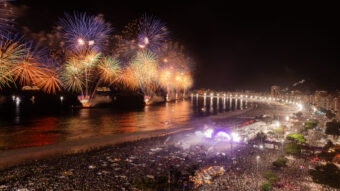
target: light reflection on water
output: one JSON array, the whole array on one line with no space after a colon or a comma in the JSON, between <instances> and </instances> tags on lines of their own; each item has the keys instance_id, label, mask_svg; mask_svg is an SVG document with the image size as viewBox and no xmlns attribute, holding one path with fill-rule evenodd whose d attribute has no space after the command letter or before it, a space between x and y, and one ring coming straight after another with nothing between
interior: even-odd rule
<instances>
[{"instance_id":1,"label":"light reflection on water","mask_svg":"<svg viewBox=\"0 0 340 191\"><path fill-rule=\"evenodd\" d=\"M139 132L144 132L162 129L167 129L182 126L188 124L192 119L212 115L223 112L228 112L234 110L244 109L248 107L248 102L225 98L199 98L193 97L192 100L171 102L155 106L147 106L142 110L118 112L109 108L87 109L82 109L70 112L54 114L47 116L41 116L37 115L32 117L25 117L20 111L20 107L16 108L14 118L4 119L0 118L0 150L39 146L46 145L78 139L106 135Z\"/></svg>"}]
</instances>

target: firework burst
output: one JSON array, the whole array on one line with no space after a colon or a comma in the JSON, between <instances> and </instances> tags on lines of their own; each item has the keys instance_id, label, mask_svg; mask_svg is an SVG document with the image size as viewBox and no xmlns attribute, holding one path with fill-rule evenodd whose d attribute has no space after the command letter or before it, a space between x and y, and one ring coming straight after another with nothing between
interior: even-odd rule
<instances>
[{"instance_id":1,"label":"firework burst","mask_svg":"<svg viewBox=\"0 0 340 191\"><path fill-rule=\"evenodd\" d=\"M102 50L104 47L112 29L109 24L105 23L104 19L100 16L89 16L85 13L76 13L76 11L73 15L65 14L65 17L60 19L58 23L62 26L63 38L67 44L69 49L81 49L85 47L89 47L93 48L98 51Z\"/></svg>"},{"instance_id":2,"label":"firework burst","mask_svg":"<svg viewBox=\"0 0 340 191\"><path fill-rule=\"evenodd\" d=\"M11 74L13 77L14 81L19 83L22 86L35 86L39 82L42 77L46 75L49 71L47 66L43 64L43 63L46 58L47 53L46 49L42 48L43 49L39 49L38 46L33 46L32 42L24 42L22 43L27 51L25 53L21 60L15 64L11 66Z\"/></svg>"},{"instance_id":3,"label":"firework burst","mask_svg":"<svg viewBox=\"0 0 340 191\"><path fill-rule=\"evenodd\" d=\"M61 91L62 89L62 83L60 80L58 75L56 71L52 70L48 70L44 75L40 77L39 81L37 82L37 86L43 91L49 94L54 94L58 91Z\"/></svg>"},{"instance_id":4,"label":"firework burst","mask_svg":"<svg viewBox=\"0 0 340 191\"><path fill-rule=\"evenodd\" d=\"M112 57L106 57L102 58L97 67L99 76L100 76L100 81L102 81L105 83L109 84L113 84L117 79L119 75L121 70L119 61L116 58Z\"/></svg>"},{"instance_id":5,"label":"firework burst","mask_svg":"<svg viewBox=\"0 0 340 191\"><path fill-rule=\"evenodd\" d=\"M155 17L144 14L139 20L134 20L124 27L124 29L119 37L118 43L117 47L116 52L122 60L126 60L127 61L136 56L137 52L144 50L146 50L154 52L161 47L163 43L164 43L168 40L169 32L165 24Z\"/></svg>"},{"instance_id":6,"label":"firework burst","mask_svg":"<svg viewBox=\"0 0 340 191\"><path fill-rule=\"evenodd\" d=\"M153 16L149 16L145 14L139 20L139 31L137 39L138 46L143 49L146 48L154 52L157 48L161 47L164 42L168 40L169 32L165 24L155 17Z\"/></svg>"},{"instance_id":7,"label":"firework burst","mask_svg":"<svg viewBox=\"0 0 340 191\"><path fill-rule=\"evenodd\" d=\"M82 73L82 67L78 67L80 66L79 63L72 59L73 60L69 60L68 63L63 66L62 72L60 76L61 76L61 79L65 85L66 89L69 91L81 93L83 94L83 90L84 84L82 78L81 71Z\"/></svg>"},{"instance_id":8,"label":"firework burst","mask_svg":"<svg viewBox=\"0 0 340 191\"><path fill-rule=\"evenodd\" d=\"M38 87L44 92L48 94L56 94L57 92L62 90L63 84L60 79L60 77L58 74L58 65L55 60L51 59L48 59L42 64L44 68L44 73L41 75L39 77L36 83L37 88Z\"/></svg>"},{"instance_id":9,"label":"firework burst","mask_svg":"<svg viewBox=\"0 0 340 191\"><path fill-rule=\"evenodd\" d=\"M160 71L159 78L159 85L163 88L164 88L168 89L170 84L173 77L173 73L171 69L165 68L167 69L163 69Z\"/></svg>"},{"instance_id":10,"label":"firework burst","mask_svg":"<svg viewBox=\"0 0 340 191\"><path fill-rule=\"evenodd\" d=\"M119 79L119 82L125 86L127 88L131 90L137 90L138 86L138 83L136 77L135 79L133 68L129 66L127 66L122 69L122 72Z\"/></svg>"},{"instance_id":11,"label":"firework burst","mask_svg":"<svg viewBox=\"0 0 340 191\"><path fill-rule=\"evenodd\" d=\"M171 93L174 89L177 93L176 94L182 90L185 95L185 91L192 86L192 81L191 74L192 66L191 61L184 53L184 47L175 42L167 42L162 45L158 50L157 48L157 54L159 55L161 72L159 81L162 88L166 90L167 94ZM172 73L170 75L166 73Z\"/></svg>"},{"instance_id":12,"label":"firework burst","mask_svg":"<svg viewBox=\"0 0 340 191\"><path fill-rule=\"evenodd\" d=\"M4 37L0 38L0 88L5 85L9 85L9 82L13 82L12 74L11 71L12 67L19 63L26 54L27 50L24 45L19 42L17 36L6 36L8 37Z\"/></svg>"},{"instance_id":13,"label":"firework burst","mask_svg":"<svg viewBox=\"0 0 340 191\"><path fill-rule=\"evenodd\" d=\"M63 65L60 76L67 90L79 93L88 98L91 94L91 92L94 92L95 86L94 84L97 78L98 74L96 68L98 64L101 59L101 53L93 49L79 49L68 53L68 56L66 60L66 64Z\"/></svg>"},{"instance_id":14,"label":"firework burst","mask_svg":"<svg viewBox=\"0 0 340 191\"><path fill-rule=\"evenodd\" d=\"M0 0L0 35L1 37L6 36L11 29L11 25L13 25L13 10L9 3L8 4L9 0Z\"/></svg>"},{"instance_id":15,"label":"firework burst","mask_svg":"<svg viewBox=\"0 0 340 191\"><path fill-rule=\"evenodd\" d=\"M136 81L137 83L137 87L141 90L144 95L151 96L153 95L157 87L158 81L158 62L156 54L153 53L149 51L140 51L129 64L129 69L127 70L130 70L132 79ZM129 81L131 80L130 78Z\"/></svg>"},{"instance_id":16,"label":"firework burst","mask_svg":"<svg viewBox=\"0 0 340 191\"><path fill-rule=\"evenodd\" d=\"M35 62L31 60L24 60L12 67L11 72L13 76L14 81L16 81L22 86L33 86L37 84L42 77L43 76L45 76L48 71L44 68L40 66L40 63Z\"/></svg>"},{"instance_id":17,"label":"firework burst","mask_svg":"<svg viewBox=\"0 0 340 191\"><path fill-rule=\"evenodd\" d=\"M193 81L192 77L190 73L187 73L183 76L182 81L182 87L184 91L191 87L193 85Z\"/></svg>"}]
</instances>

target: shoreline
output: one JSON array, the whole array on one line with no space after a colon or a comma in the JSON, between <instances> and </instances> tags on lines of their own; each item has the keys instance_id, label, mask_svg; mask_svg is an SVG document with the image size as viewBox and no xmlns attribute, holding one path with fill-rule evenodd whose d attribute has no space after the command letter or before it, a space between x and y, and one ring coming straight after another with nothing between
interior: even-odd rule
<instances>
[{"instance_id":1,"label":"shoreline","mask_svg":"<svg viewBox=\"0 0 340 191\"><path fill-rule=\"evenodd\" d=\"M185 125L180 127L169 129L163 129L152 131L148 131L144 132L142 131L126 134L107 135L105 136L93 137L55 144L36 147L32 147L26 148L16 149L0 152L0 171L14 166L23 164L28 163L34 160L38 160L57 156L87 152L107 146L111 146L122 143L137 141L145 139L164 136L172 134L177 134L182 132L189 131L199 128L199 126L209 122L211 119L226 118L226 119L244 114L254 109L253 106L252 108L225 113L221 113L216 115L200 118L189 122Z\"/></svg>"},{"instance_id":2,"label":"shoreline","mask_svg":"<svg viewBox=\"0 0 340 191\"><path fill-rule=\"evenodd\" d=\"M82 152L62 155L39 160L29 161L0 171L0 190L112 190L169 190L223 190L231 188L235 190L257 190L259 185L267 181L262 174L273 167L272 162L282 155L281 149L266 148L260 149L255 147L251 144L235 144L213 139L207 139L202 133L205 129L212 128L228 131L228 127L236 127L260 114L272 113L274 115L285 116L289 111L280 106L263 105L252 107L244 110L216 115L189 121L188 123L169 130L166 135L163 130L155 131L144 136L149 138L133 139L129 142L124 142L86 150ZM299 186L304 177L297 176L296 171L300 171L299 167L304 161L300 159L299 164L289 167L291 172L287 181L281 181L288 176L280 174L279 181L286 185L283 187ZM205 183L202 173L211 180ZM256 162L258 157L262 159L260 163ZM136 138L138 134L129 138ZM258 130L262 131L260 125Z\"/></svg>"}]
</instances>

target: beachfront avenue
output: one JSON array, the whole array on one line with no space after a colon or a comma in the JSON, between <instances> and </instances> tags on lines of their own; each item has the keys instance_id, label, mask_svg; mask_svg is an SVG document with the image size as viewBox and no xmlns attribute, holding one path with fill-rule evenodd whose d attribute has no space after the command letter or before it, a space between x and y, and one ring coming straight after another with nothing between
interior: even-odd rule
<instances>
[{"instance_id":1,"label":"beachfront avenue","mask_svg":"<svg viewBox=\"0 0 340 191\"><path fill-rule=\"evenodd\" d=\"M224 114L211 116L207 119L190 123L196 128L185 131L170 133L164 133L160 136L122 143L85 152L53 157L49 159L39 160L5 169L0 172L0 190L7 190L146 190L230 190L235 191L272 190L333 190L329 186L313 183L309 171L323 164L325 159L318 158L316 154L325 150L320 140L326 135L315 138L313 130L305 130L304 122L318 120L318 124L323 124L326 119L303 105L291 103L284 103L268 99L256 101L236 115ZM191 101L195 102L194 95Z\"/></svg>"}]
</instances>

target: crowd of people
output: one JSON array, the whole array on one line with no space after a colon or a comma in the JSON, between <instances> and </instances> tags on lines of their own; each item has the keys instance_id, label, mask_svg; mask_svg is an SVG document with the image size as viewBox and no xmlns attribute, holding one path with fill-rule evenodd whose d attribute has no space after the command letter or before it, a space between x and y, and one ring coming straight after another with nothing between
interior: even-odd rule
<instances>
[{"instance_id":1,"label":"crowd of people","mask_svg":"<svg viewBox=\"0 0 340 191\"><path fill-rule=\"evenodd\" d=\"M0 188L3 190L39 190L43 189L60 190L139 190L149 188L156 188L155 190L168 190L169 185L171 190L197 190L257 190L265 180L262 176L263 171L273 168L271 163L281 154L280 150L262 150L251 145L243 145L235 146L233 151L229 149L225 152L209 150L209 145L205 144L192 145L187 149L177 146L178 139L170 136L146 139L103 148L84 153L63 156L50 159L36 161L7 169L0 172ZM223 166L225 170L224 174L213 179L210 184L204 184L197 186L188 181L190 176L194 176L194 172L198 170L211 166ZM287 170L282 173L284 175L278 182L284 184L284 188L294 188L300 184L300 180L305 175L297 170L299 165L292 165L292 170ZM157 188L156 184L164 186ZM261 157L257 162L256 156ZM158 179L163 176L163 180Z\"/></svg>"}]
</instances>

